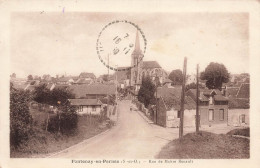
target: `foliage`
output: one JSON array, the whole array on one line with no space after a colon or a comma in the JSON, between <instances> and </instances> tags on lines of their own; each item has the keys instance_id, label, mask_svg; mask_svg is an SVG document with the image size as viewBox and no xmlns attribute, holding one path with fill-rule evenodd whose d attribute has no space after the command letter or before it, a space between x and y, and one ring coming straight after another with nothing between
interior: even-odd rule
<instances>
[{"instance_id":1,"label":"foliage","mask_svg":"<svg viewBox=\"0 0 260 168\"><path fill-rule=\"evenodd\" d=\"M142 84L138 93L138 101L142 102L145 106L146 107L148 107L148 105L153 103L155 98L154 95L156 88L149 76L147 76L143 78L142 83Z\"/></svg>"},{"instance_id":2,"label":"foliage","mask_svg":"<svg viewBox=\"0 0 260 168\"><path fill-rule=\"evenodd\" d=\"M27 79L29 80L33 80L33 76L32 75L28 75Z\"/></svg>"},{"instance_id":3,"label":"foliage","mask_svg":"<svg viewBox=\"0 0 260 168\"><path fill-rule=\"evenodd\" d=\"M102 76L103 81L107 82L108 80L108 75L106 74Z\"/></svg>"},{"instance_id":4,"label":"foliage","mask_svg":"<svg viewBox=\"0 0 260 168\"><path fill-rule=\"evenodd\" d=\"M51 93L49 89L47 89L46 84L42 84L36 87L35 88L33 93L34 101L38 102L39 103L48 104L49 102L50 97Z\"/></svg>"},{"instance_id":5,"label":"foliage","mask_svg":"<svg viewBox=\"0 0 260 168\"><path fill-rule=\"evenodd\" d=\"M174 70L170 73L168 78L173 81L173 84L176 85L181 85L183 80L183 75L181 70L179 69L175 69L177 70Z\"/></svg>"},{"instance_id":6,"label":"foliage","mask_svg":"<svg viewBox=\"0 0 260 168\"><path fill-rule=\"evenodd\" d=\"M62 105L63 104L66 103L68 99L72 99L75 98L75 95L68 90L67 90L63 88L54 88L50 93L50 94L49 98L50 96L49 104L52 105L57 105L57 102L60 101Z\"/></svg>"},{"instance_id":7,"label":"foliage","mask_svg":"<svg viewBox=\"0 0 260 168\"><path fill-rule=\"evenodd\" d=\"M71 98L69 99L75 98L75 94L74 96L70 91L63 88L55 88L51 91L48 89L46 84L43 84L36 87L33 93L34 97L34 99L36 102L45 104L54 105L54 106L57 105L58 100L62 104L66 103L67 99Z\"/></svg>"},{"instance_id":8,"label":"foliage","mask_svg":"<svg viewBox=\"0 0 260 168\"><path fill-rule=\"evenodd\" d=\"M201 78L202 80L206 80L206 86L210 89L217 89L222 90L222 85L223 83L227 83L229 80L229 74L225 66L222 64L212 62L206 67L205 71L201 72Z\"/></svg>"},{"instance_id":9,"label":"foliage","mask_svg":"<svg viewBox=\"0 0 260 168\"><path fill-rule=\"evenodd\" d=\"M28 91L18 90L15 89L11 83L10 92L10 141L11 147L17 148L24 141L28 139L28 136L31 128L32 118L29 112L29 109L28 104L30 100L30 94Z\"/></svg>"},{"instance_id":10,"label":"foliage","mask_svg":"<svg viewBox=\"0 0 260 168\"><path fill-rule=\"evenodd\" d=\"M16 78L16 74L14 73L12 73L11 78Z\"/></svg>"},{"instance_id":11,"label":"foliage","mask_svg":"<svg viewBox=\"0 0 260 168\"><path fill-rule=\"evenodd\" d=\"M50 132L54 132L54 133L59 131L59 128L62 134L66 134L67 135L72 134L77 127L78 122L78 118L75 107L73 107L68 104L59 107L59 113L49 119L48 127L48 131Z\"/></svg>"},{"instance_id":12,"label":"foliage","mask_svg":"<svg viewBox=\"0 0 260 168\"><path fill-rule=\"evenodd\" d=\"M191 89L196 89L197 87L196 83L192 82L194 83L191 83L187 85L186 84L185 91L187 91ZM200 84L199 83L199 88L203 88L204 87Z\"/></svg>"},{"instance_id":13,"label":"foliage","mask_svg":"<svg viewBox=\"0 0 260 168\"><path fill-rule=\"evenodd\" d=\"M56 88L51 91L50 90L46 88L46 83L35 88L34 95L34 100L39 103L47 104L55 106L58 106L58 110L59 112L57 116L51 117L49 122L48 123L48 131L52 132L56 132L59 131L59 126L60 128L61 133L68 134L77 127L77 123L78 119L77 118L76 109L68 104L68 99L72 99L76 96L70 92L70 91L63 88Z\"/></svg>"}]
</instances>

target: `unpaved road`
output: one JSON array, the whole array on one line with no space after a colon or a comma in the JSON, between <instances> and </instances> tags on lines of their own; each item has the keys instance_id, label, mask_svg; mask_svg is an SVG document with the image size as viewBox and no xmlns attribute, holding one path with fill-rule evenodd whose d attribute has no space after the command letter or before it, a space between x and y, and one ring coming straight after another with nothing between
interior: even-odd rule
<instances>
[{"instance_id":1,"label":"unpaved road","mask_svg":"<svg viewBox=\"0 0 260 168\"><path fill-rule=\"evenodd\" d=\"M81 143L67 149L63 151L50 156L50 157L67 158L136 158L140 159L145 158L153 158L159 152L161 148L171 140L178 137L178 132L174 133L171 133L164 128L154 125L149 124L135 111L130 111L130 101L126 100L119 102L118 109L119 114L118 121L116 126L110 130L102 134Z\"/></svg>"}]
</instances>

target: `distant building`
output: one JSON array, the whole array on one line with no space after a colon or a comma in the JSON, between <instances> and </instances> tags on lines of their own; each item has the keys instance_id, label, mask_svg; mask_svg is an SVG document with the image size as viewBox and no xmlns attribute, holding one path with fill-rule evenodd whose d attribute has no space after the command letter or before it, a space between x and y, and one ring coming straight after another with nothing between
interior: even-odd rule
<instances>
[{"instance_id":1,"label":"distant building","mask_svg":"<svg viewBox=\"0 0 260 168\"><path fill-rule=\"evenodd\" d=\"M138 31L136 35L135 48L131 56L131 67L132 67L128 75L127 71L123 72L119 72L116 74L121 74L118 76L125 76L123 77L119 77L120 83L125 85L129 85L133 87L133 90L131 90L131 93L140 91L139 90L142 82L142 78L146 76L150 76L153 81L158 80L162 85L168 76L167 72L164 70L162 68L157 61L143 61L142 59L143 55L143 51L140 48L139 33L138 35ZM129 68L127 67L119 67L119 69L122 68Z\"/></svg>"},{"instance_id":2,"label":"distant building","mask_svg":"<svg viewBox=\"0 0 260 168\"><path fill-rule=\"evenodd\" d=\"M167 127L179 127L181 103L180 101L181 99L182 86L170 87L164 86L157 88L157 93L155 93L155 97L157 94L158 105L157 109L154 108L154 113L155 119L153 120L157 121L157 124ZM204 125L209 126L219 124L226 124L227 126L228 120L228 98L222 95L222 92L218 90L201 89L199 99L199 105L200 125ZM184 110L184 127L191 127L195 126L196 104L196 89L190 89L186 94L185 99ZM157 110L157 114L156 115L156 110Z\"/></svg>"},{"instance_id":3,"label":"distant building","mask_svg":"<svg viewBox=\"0 0 260 168\"><path fill-rule=\"evenodd\" d=\"M82 72L81 74L80 72L79 78L81 78L89 80L96 80L96 76L92 73Z\"/></svg>"},{"instance_id":4,"label":"distant building","mask_svg":"<svg viewBox=\"0 0 260 168\"><path fill-rule=\"evenodd\" d=\"M100 115L101 113L102 102L100 100L96 99L68 99L69 102L71 106L77 107L76 108L76 112L79 114L87 114L96 115Z\"/></svg>"},{"instance_id":5,"label":"distant building","mask_svg":"<svg viewBox=\"0 0 260 168\"><path fill-rule=\"evenodd\" d=\"M74 81L73 77L69 77L71 76L67 77L62 77L57 79L56 83L62 85L70 85L74 84L75 80Z\"/></svg>"}]
</instances>

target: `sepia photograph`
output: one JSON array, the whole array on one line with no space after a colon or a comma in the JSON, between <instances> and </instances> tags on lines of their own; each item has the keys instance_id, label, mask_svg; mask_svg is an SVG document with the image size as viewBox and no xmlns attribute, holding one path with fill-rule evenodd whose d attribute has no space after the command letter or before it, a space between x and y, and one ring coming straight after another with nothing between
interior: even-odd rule
<instances>
[{"instance_id":1,"label":"sepia photograph","mask_svg":"<svg viewBox=\"0 0 260 168\"><path fill-rule=\"evenodd\" d=\"M106 164L135 167L144 164L159 164L171 167L178 164L189 166L193 164L198 165L199 160L216 162L220 160L227 164L234 162L239 168L239 161L250 162L257 157L253 151L257 142L253 136L259 128L252 125L257 108L252 103L252 95L256 96L256 92L252 92L257 72L252 70L256 62L252 65L252 37L252 25L250 12L242 11L181 11L175 12L161 11L95 10L72 10L72 6L56 5L55 10L11 10L8 20L8 70L5 71L8 88L6 92L9 112L3 113L8 116L1 120L1 131L7 144L4 155L11 163L18 159L27 161L38 159L43 163L49 159L53 162L62 160L71 166L88 166L92 165L106 167Z\"/></svg>"},{"instance_id":2,"label":"sepia photograph","mask_svg":"<svg viewBox=\"0 0 260 168\"><path fill-rule=\"evenodd\" d=\"M19 12L11 14L11 58L10 95L10 157L82 157L93 158L97 157L114 158L154 158L183 159L250 158L250 85L248 39L248 21L249 17L247 13L181 13L177 14L161 13L79 13L67 12L64 8L61 13L50 13Z\"/></svg>"}]
</instances>

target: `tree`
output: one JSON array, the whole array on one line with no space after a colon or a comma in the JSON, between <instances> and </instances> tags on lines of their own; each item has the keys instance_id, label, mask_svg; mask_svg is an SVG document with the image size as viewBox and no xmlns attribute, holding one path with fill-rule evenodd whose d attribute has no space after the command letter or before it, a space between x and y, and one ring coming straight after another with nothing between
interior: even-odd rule
<instances>
[{"instance_id":1,"label":"tree","mask_svg":"<svg viewBox=\"0 0 260 168\"><path fill-rule=\"evenodd\" d=\"M33 80L33 76L32 75L28 75L27 79L29 80Z\"/></svg>"},{"instance_id":2,"label":"tree","mask_svg":"<svg viewBox=\"0 0 260 168\"><path fill-rule=\"evenodd\" d=\"M28 104L30 100L30 93L27 91L19 90L15 90L17 89L13 88L13 84L11 82L10 93L10 141L11 147L17 148L23 141L28 139L29 133L31 129L32 118L29 112L29 109Z\"/></svg>"},{"instance_id":3,"label":"tree","mask_svg":"<svg viewBox=\"0 0 260 168\"><path fill-rule=\"evenodd\" d=\"M150 103L151 105L154 100L156 98L154 97L155 89L156 89L154 83L153 85L152 81L149 76L147 76L143 78L142 83L142 84L138 93L138 100L144 104L146 108Z\"/></svg>"},{"instance_id":4,"label":"tree","mask_svg":"<svg viewBox=\"0 0 260 168\"><path fill-rule=\"evenodd\" d=\"M179 69L175 69L177 70L174 70L170 73L168 78L173 81L173 84L176 85L181 85L183 80L183 78L182 71Z\"/></svg>"},{"instance_id":5,"label":"tree","mask_svg":"<svg viewBox=\"0 0 260 168\"><path fill-rule=\"evenodd\" d=\"M70 91L63 88L55 88L51 91L48 89L46 84L43 84L36 87L33 93L34 97L34 100L39 103L47 104L55 106L59 105L57 103L59 100L61 105L66 103L68 99L72 99L75 98L75 95L70 92Z\"/></svg>"},{"instance_id":6,"label":"tree","mask_svg":"<svg viewBox=\"0 0 260 168\"><path fill-rule=\"evenodd\" d=\"M109 79L107 74L103 75L102 76L103 81L107 82L108 80Z\"/></svg>"},{"instance_id":7,"label":"tree","mask_svg":"<svg viewBox=\"0 0 260 168\"><path fill-rule=\"evenodd\" d=\"M50 101L51 97L51 92L48 88L47 90L47 86L46 84L42 84L36 87L35 88L33 93L33 97L34 101L38 102L39 103L45 104L49 104L51 100Z\"/></svg>"},{"instance_id":8,"label":"tree","mask_svg":"<svg viewBox=\"0 0 260 168\"><path fill-rule=\"evenodd\" d=\"M202 80L206 80L206 86L210 89L217 89L221 90L222 89L222 85L223 83L227 83L229 80L229 74L225 66L222 64L211 62L205 69L205 71L201 72L201 78Z\"/></svg>"},{"instance_id":9,"label":"tree","mask_svg":"<svg viewBox=\"0 0 260 168\"><path fill-rule=\"evenodd\" d=\"M54 105L57 105L57 102L59 101L62 103L60 104L64 104L66 103L68 99L74 99L75 97L75 95L68 90L67 90L63 88L55 88L50 92L48 104L56 106Z\"/></svg>"},{"instance_id":10,"label":"tree","mask_svg":"<svg viewBox=\"0 0 260 168\"><path fill-rule=\"evenodd\" d=\"M16 78L16 74L14 73L12 73L11 78Z\"/></svg>"},{"instance_id":11,"label":"tree","mask_svg":"<svg viewBox=\"0 0 260 168\"><path fill-rule=\"evenodd\" d=\"M192 82L194 83L191 83L187 85L186 84L185 90L188 91L190 89L196 89L197 87L196 83ZM204 87L200 84L199 83L199 88L203 88Z\"/></svg>"}]
</instances>

